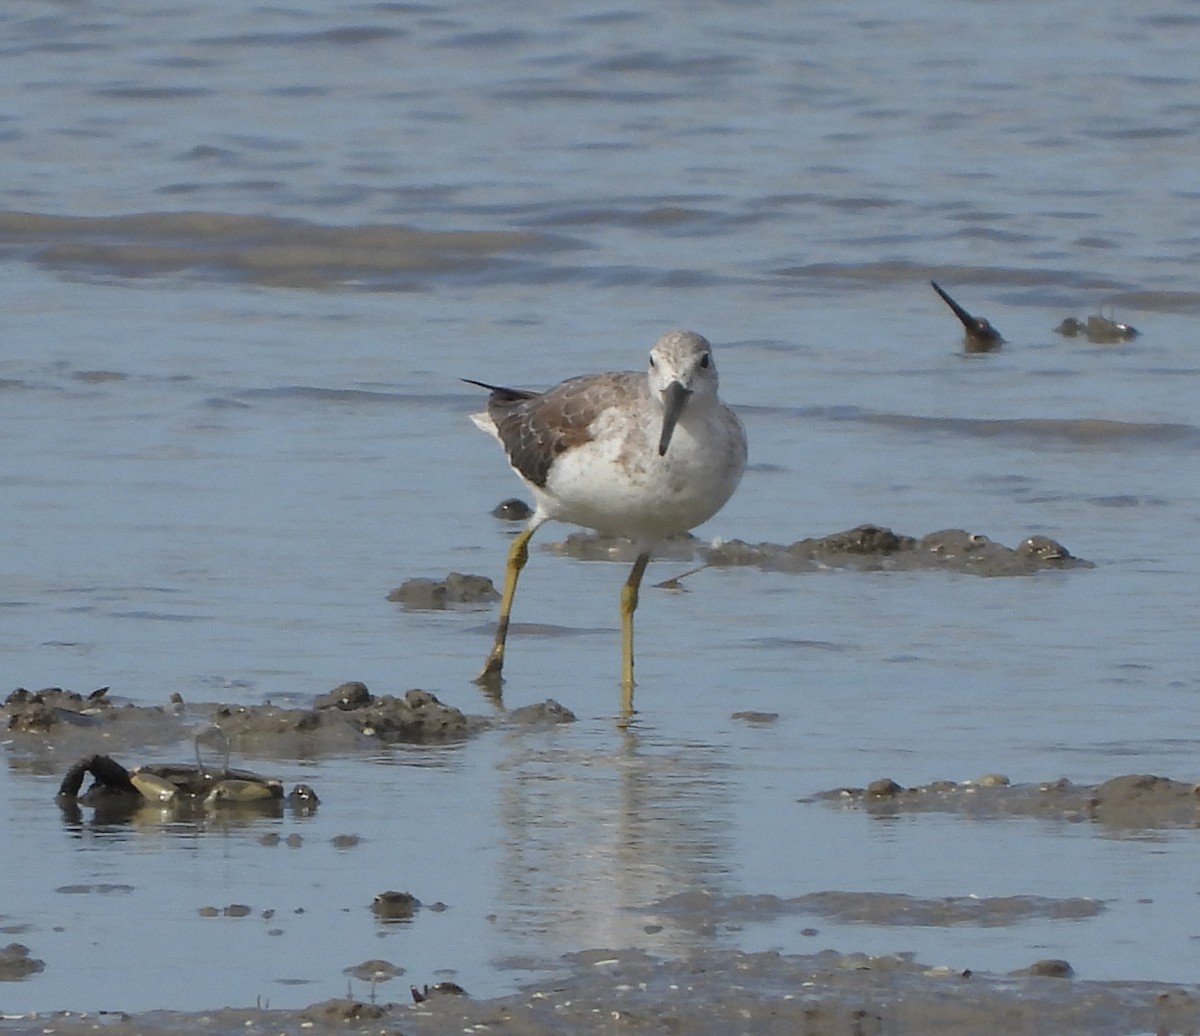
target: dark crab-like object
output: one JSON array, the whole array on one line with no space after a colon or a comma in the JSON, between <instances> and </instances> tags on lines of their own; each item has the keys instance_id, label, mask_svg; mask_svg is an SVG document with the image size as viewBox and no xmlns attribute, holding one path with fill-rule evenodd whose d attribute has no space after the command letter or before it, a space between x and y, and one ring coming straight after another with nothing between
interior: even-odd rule
<instances>
[{"instance_id":1,"label":"dark crab-like object","mask_svg":"<svg viewBox=\"0 0 1200 1036\"><path fill-rule=\"evenodd\" d=\"M285 801L283 782L250 771L223 767L213 769L197 764L149 764L129 770L108 755L97 754L81 760L69 769L60 786L57 797L60 804L80 804L92 806L128 806L134 809L144 804L206 810L234 807L277 811ZM311 814L319 800L310 786L299 784L285 800L296 810ZM91 786L81 795L80 790L88 773L94 778Z\"/></svg>"}]
</instances>

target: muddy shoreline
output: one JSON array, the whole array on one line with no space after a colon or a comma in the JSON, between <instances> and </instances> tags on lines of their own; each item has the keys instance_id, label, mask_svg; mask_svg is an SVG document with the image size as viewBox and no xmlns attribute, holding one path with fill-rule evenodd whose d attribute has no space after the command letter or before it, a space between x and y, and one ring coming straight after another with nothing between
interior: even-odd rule
<instances>
[{"instance_id":1,"label":"muddy shoreline","mask_svg":"<svg viewBox=\"0 0 1200 1036\"><path fill-rule=\"evenodd\" d=\"M204 1012L151 1011L140 1015L48 1013L3 1019L0 1032L80 1036L100 1030L120 1036L190 1033L295 1033L352 1032L432 1036L494 1031L532 1036L570 1033L807 1034L811 1036L922 1036L940 1032L990 1036L1015 1032L1057 1033L1061 1036L1113 1036L1136 1033L1193 1033L1200 1027L1200 989L1152 982L1086 982L1033 966L1029 974L991 975L919 962L904 954L873 957L829 951L806 956L718 951L665 961L638 951L587 950L566 957L560 974L504 997L477 1001L465 995L433 994L416 1004L408 994L401 1000L372 1002L347 999L324 1001L296 1011L227 1008Z\"/></svg>"},{"instance_id":2,"label":"muddy shoreline","mask_svg":"<svg viewBox=\"0 0 1200 1036\"><path fill-rule=\"evenodd\" d=\"M406 987L410 978L379 976L375 1001L332 1000L296 1010L221 1008L203 1012L154 1011L141 1014L49 1012L3 1018L0 1032L113 1033L305 1033L346 1030L428 1036L475 1031L501 1031L522 1034L608 1032L879 1034L1050 1032L1065 1034L1183 1033L1200 1031L1200 987L1145 981L1091 981L1075 977L1069 960L1035 960L1007 975L972 970L969 962L921 962L904 953L880 956L826 950L806 956L717 949L684 957L655 958L640 950L587 948L563 958L559 969L509 995L485 1000L433 991L418 1004ZM363 684L349 682L315 698L311 708L172 703L148 707L114 701L106 691L83 694L58 689L13 692L0 710L14 754L33 766L50 745L56 757L97 743L155 759L154 745L177 744L208 723L223 731L237 751L283 759L299 749L343 756L387 740L437 741L467 738L496 724L570 722L571 714L553 702L490 717L471 717L420 690L397 696L372 694ZM1191 783L1149 774L1122 774L1092 786L1057 780L1015 785L998 773L963 781L942 780L908 788L886 777L815 793L800 802L874 817L917 812L956 813L975 822L1023 816L1099 826L1109 833L1195 827L1200 821L1200 790ZM1036 896L917 898L896 893L821 890L790 898L767 895L716 896L702 891L684 890L643 907L648 923L709 932L796 914L894 927L901 945L905 926L1007 926L1033 918L1082 920L1104 912L1104 903L1084 898L1048 899ZM7 981L19 981L41 970L36 955L14 942L4 949Z\"/></svg>"}]
</instances>

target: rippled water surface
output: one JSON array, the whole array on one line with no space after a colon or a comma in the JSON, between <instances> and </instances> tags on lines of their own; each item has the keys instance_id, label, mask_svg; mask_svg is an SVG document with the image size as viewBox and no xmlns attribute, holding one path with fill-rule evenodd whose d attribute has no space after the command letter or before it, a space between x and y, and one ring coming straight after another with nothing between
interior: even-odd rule
<instances>
[{"instance_id":1,"label":"rippled water surface","mask_svg":"<svg viewBox=\"0 0 1200 1036\"><path fill-rule=\"evenodd\" d=\"M586 370L637 367L662 330L688 325L716 343L723 392L748 426L752 462L737 496L699 535L786 543L872 521L912 535L961 526L1012 546L1033 532L1053 536L1096 567L994 580L945 572L705 570L684 593L645 589L639 614L638 722L617 731L617 592L625 567L534 552L518 600L504 696L509 707L558 698L581 720L548 732L493 729L463 744L238 761L319 788L316 816L197 824L72 824L53 806L54 789L83 743L47 749L11 736L0 773L1 943L23 942L46 970L3 989L4 1010L296 1005L366 987L341 969L378 956L408 969L391 987L453 977L476 994L498 993L574 948L637 945L668 956L706 945L914 952L935 963L1002 971L1061 956L1087 977L1195 979L1195 830L1101 831L1086 823L907 816L885 820L807 800L817 792L886 775L906 784L1000 772L1021 783L1145 772L1195 780L1198 378L1197 8L1181 3L668 4L657 9L528 3L63 4L15 1L0 12L2 316L0 371L0 658L6 687L110 688L115 699L304 703L346 679L388 694L419 686L474 714L494 711L471 681L488 647L494 611L405 612L384 597L404 579L467 570L500 578L509 529L488 511L521 486L466 416L481 400L459 377L537 387ZM693 889L790 897L826 890L1103 899L1097 918L949 928L853 924L806 917L696 929L655 913L654 903ZM1007 338L999 353L964 356L959 324L927 285L932 277ZM1065 317L1098 313L1136 325L1142 336L1119 347L1053 333ZM401 926L375 922L371 897L395 887L442 905ZM147 758L187 758L190 744L145 746ZM730 718L745 708L780 714L766 727ZM662 560L647 584L687 567ZM249 917L199 916L246 903Z\"/></svg>"}]
</instances>

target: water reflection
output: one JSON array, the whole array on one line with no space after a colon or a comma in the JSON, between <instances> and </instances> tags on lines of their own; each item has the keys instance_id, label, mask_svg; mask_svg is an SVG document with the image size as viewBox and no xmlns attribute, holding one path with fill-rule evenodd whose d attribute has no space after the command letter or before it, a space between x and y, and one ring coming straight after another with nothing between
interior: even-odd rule
<instances>
[{"instance_id":1,"label":"water reflection","mask_svg":"<svg viewBox=\"0 0 1200 1036\"><path fill-rule=\"evenodd\" d=\"M683 888L720 889L732 866L730 771L719 746L671 741L643 729L624 730L615 748L582 747L575 741L549 739L537 746L516 735L498 768L503 779L498 805L503 834L502 869L506 894L497 919L517 944L533 949L551 935L555 943L576 946L650 946L661 952L684 952L703 940L697 933L660 930L634 911Z\"/></svg>"},{"instance_id":2,"label":"water reflection","mask_svg":"<svg viewBox=\"0 0 1200 1036\"><path fill-rule=\"evenodd\" d=\"M157 803L126 797L103 799L93 804L82 803L78 800L58 799L58 803L65 829L77 835L86 831L119 839L129 832L170 831L177 833L182 830L200 833L207 831L227 831L251 827L264 820L280 820L287 814L296 817L311 815L314 810L305 804L294 806L283 799L222 807L218 810L207 809L194 803Z\"/></svg>"}]
</instances>

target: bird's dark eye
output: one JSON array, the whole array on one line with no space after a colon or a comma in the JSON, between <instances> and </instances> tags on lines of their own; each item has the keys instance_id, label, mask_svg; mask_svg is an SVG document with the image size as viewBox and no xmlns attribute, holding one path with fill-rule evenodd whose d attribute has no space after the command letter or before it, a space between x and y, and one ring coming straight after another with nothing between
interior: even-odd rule
<instances>
[{"instance_id":1,"label":"bird's dark eye","mask_svg":"<svg viewBox=\"0 0 1200 1036\"><path fill-rule=\"evenodd\" d=\"M651 355L649 360L649 364L651 368L656 368L656 363L655 359L653 355Z\"/></svg>"},{"instance_id":2,"label":"bird's dark eye","mask_svg":"<svg viewBox=\"0 0 1200 1036\"><path fill-rule=\"evenodd\" d=\"M700 363L701 368L706 369L710 367L711 360L710 359L710 354L704 353L701 358Z\"/></svg>"}]
</instances>

